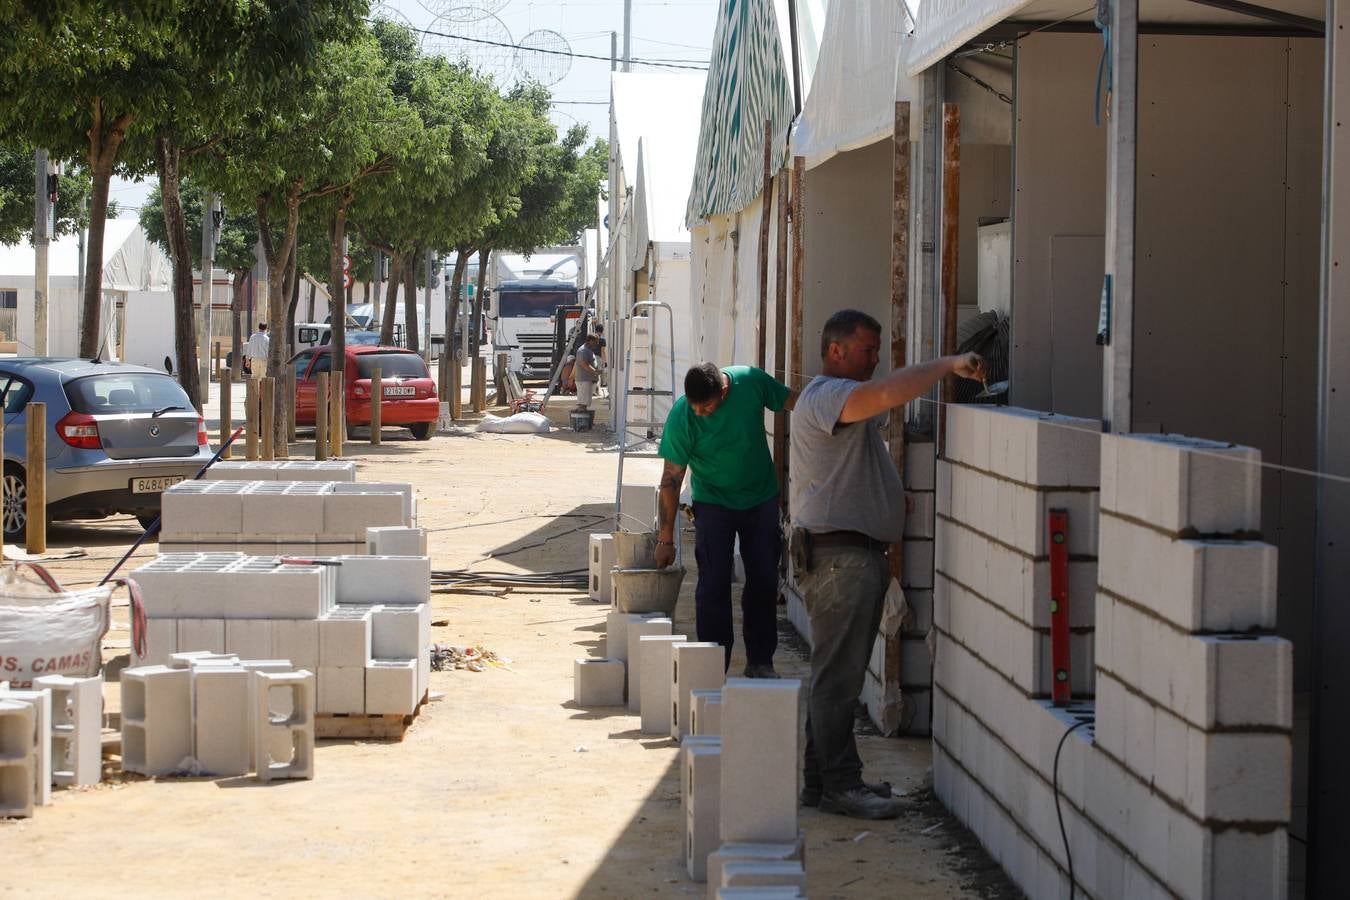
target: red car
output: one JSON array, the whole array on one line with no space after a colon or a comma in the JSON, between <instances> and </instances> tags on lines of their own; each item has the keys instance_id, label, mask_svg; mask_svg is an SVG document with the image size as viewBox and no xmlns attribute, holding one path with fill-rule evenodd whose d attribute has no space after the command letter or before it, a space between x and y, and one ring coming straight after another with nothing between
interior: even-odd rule
<instances>
[{"instance_id":1,"label":"red car","mask_svg":"<svg viewBox=\"0 0 1350 900\"><path fill-rule=\"evenodd\" d=\"M435 384L422 357L416 353L402 348L361 345L345 347L345 408L348 427L371 424L371 376L375 368L381 369L382 389L381 420L383 426L405 426L417 440L428 440L434 432L440 407ZM331 371L331 346L325 345L300 351L289 361L296 371L296 420L298 425L314 425L316 413L317 375Z\"/></svg>"}]
</instances>

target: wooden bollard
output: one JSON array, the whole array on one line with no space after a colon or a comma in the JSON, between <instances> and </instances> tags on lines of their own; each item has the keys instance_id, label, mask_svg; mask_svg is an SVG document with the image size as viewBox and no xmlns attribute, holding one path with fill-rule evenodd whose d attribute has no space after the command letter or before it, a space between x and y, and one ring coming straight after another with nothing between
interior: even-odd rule
<instances>
[{"instance_id":1,"label":"wooden bollard","mask_svg":"<svg viewBox=\"0 0 1350 900\"><path fill-rule=\"evenodd\" d=\"M260 380L260 412L259 419L262 442L262 460L274 460L276 451L275 440L275 410L274 406L275 390L275 380L270 377L265 377Z\"/></svg>"},{"instance_id":2,"label":"wooden bollard","mask_svg":"<svg viewBox=\"0 0 1350 900\"><path fill-rule=\"evenodd\" d=\"M462 417L462 369L460 361L457 356L452 356L447 378L448 384L447 389L450 406L451 419L458 420Z\"/></svg>"},{"instance_id":3,"label":"wooden bollard","mask_svg":"<svg viewBox=\"0 0 1350 900\"><path fill-rule=\"evenodd\" d=\"M251 461L259 459L259 406L258 402L259 388L259 378L249 377L246 382L245 412L246 458Z\"/></svg>"},{"instance_id":4,"label":"wooden bollard","mask_svg":"<svg viewBox=\"0 0 1350 900\"><path fill-rule=\"evenodd\" d=\"M43 554L47 548L46 525L46 491L45 487L46 465L46 404L42 402L27 403L26 461L27 459L26 549L29 554Z\"/></svg>"},{"instance_id":5,"label":"wooden bollard","mask_svg":"<svg viewBox=\"0 0 1350 900\"><path fill-rule=\"evenodd\" d=\"M339 459L344 456L344 442L346 425L345 408L345 383L343 378L333 378L330 382L329 443L329 450L330 458Z\"/></svg>"},{"instance_id":6,"label":"wooden bollard","mask_svg":"<svg viewBox=\"0 0 1350 900\"><path fill-rule=\"evenodd\" d=\"M221 381L221 360L222 346L220 341L215 341L213 349L213 363L212 368L217 382Z\"/></svg>"},{"instance_id":7,"label":"wooden bollard","mask_svg":"<svg viewBox=\"0 0 1350 900\"><path fill-rule=\"evenodd\" d=\"M222 454L222 459L232 459L232 446L226 446L226 442L233 430L232 407L232 370L227 367L220 371L220 443L225 448Z\"/></svg>"},{"instance_id":8,"label":"wooden bollard","mask_svg":"<svg viewBox=\"0 0 1350 900\"><path fill-rule=\"evenodd\" d=\"M296 441L297 428L296 407L296 368L292 365L288 365L285 379L287 403L287 436L288 442Z\"/></svg>"},{"instance_id":9,"label":"wooden bollard","mask_svg":"<svg viewBox=\"0 0 1350 900\"><path fill-rule=\"evenodd\" d=\"M329 407L328 388L329 375L325 372L317 374L316 379L315 443L315 459L319 461L327 460Z\"/></svg>"},{"instance_id":10,"label":"wooden bollard","mask_svg":"<svg viewBox=\"0 0 1350 900\"><path fill-rule=\"evenodd\" d=\"M372 372L370 381L371 385L371 394L370 443L378 446L381 442L382 408L382 373L380 367L375 367Z\"/></svg>"}]
</instances>

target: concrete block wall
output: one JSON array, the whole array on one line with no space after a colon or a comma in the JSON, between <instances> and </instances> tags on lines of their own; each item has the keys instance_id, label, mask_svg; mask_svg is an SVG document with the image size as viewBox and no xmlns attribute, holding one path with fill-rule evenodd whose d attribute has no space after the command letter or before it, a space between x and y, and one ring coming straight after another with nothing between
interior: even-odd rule
<instances>
[{"instance_id":1,"label":"concrete block wall","mask_svg":"<svg viewBox=\"0 0 1350 900\"><path fill-rule=\"evenodd\" d=\"M49 690L52 696L51 740L52 748L52 783L63 786L86 786L100 783L102 775L102 745L101 736L103 705L103 680L101 676L79 678L61 675L49 675L34 679L34 688Z\"/></svg>"},{"instance_id":2,"label":"concrete block wall","mask_svg":"<svg viewBox=\"0 0 1350 900\"><path fill-rule=\"evenodd\" d=\"M356 482L356 462L349 460L308 461L304 460L220 460L204 473L203 480L284 481Z\"/></svg>"},{"instance_id":3,"label":"concrete block wall","mask_svg":"<svg viewBox=\"0 0 1350 900\"><path fill-rule=\"evenodd\" d=\"M937 589L933 611L937 640L933 717L935 789L1030 897L1068 894L1068 867L1055 810L1055 775L1079 893L1085 897L1279 897L1285 894L1290 765L1291 674L1289 644L1273 637L1274 551L1255 538L1259 514L1254 451L1169 436L1101 436L1095 423L1010 409L966 406L949 408L946 455L938 467ZM1043 564L1046 508L1070 509L1070 592L1075 704L1060 710L1048 703L1048 575ZM1052 762L1063 741L1058 774Z\"/></svg>"},{"instance_id":4,"label":"concrete block wall","mask_svg":"<svg viewBox=\"0 0 1350 900\"><path fill-rule=\"evenodd\" d=\"M34 751L35 747L36 719L34 707L26 702L11 700L0 700L0 817L32 817L36 803Z\"/></svg>"}]
</instances>

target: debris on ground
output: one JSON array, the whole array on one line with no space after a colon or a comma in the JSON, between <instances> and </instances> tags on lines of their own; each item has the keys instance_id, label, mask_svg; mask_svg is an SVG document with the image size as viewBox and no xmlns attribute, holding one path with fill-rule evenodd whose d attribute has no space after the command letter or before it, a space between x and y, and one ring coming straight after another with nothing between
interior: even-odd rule
<instances>
[{"instance_id":1,"label":"debris on ground","mask_svg":"<svg viewBox=\"0 0 1350 900\"><path fill-rule=\"evenodd\" d=\"M433 648L431 662L433 671L466 670L477 672L483 672L489 665L509 670L510 660L480 646L455 646L436 643Z\"/></svg>"}]
</instances>

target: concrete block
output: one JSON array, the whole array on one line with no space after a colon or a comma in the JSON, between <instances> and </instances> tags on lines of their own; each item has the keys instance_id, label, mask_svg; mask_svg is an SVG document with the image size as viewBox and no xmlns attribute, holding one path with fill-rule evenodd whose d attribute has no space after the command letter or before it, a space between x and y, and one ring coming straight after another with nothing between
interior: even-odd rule
<instances>
[{"instance_id":1,"label":"concrete block","mask_svg":"<svg viewBox=\"0 0 1350 900\"><path fill-rule=\"evenodd\" d=\"M136 665L164 665L172 654L177 652L177 620L172 618L152 618L146 620L145 643L145 655L137 654L134 641L132 647L132 662Z\"/></svg>"},{"instance_id":2,"label":"concrete block","mask_svg":"<svg viewBox=\"0 0 1350 900\"><path fill-rule=\"evenodd\" d=\"M757 861L733 861L724 865L722 871L722 887L794 887L800 892L804 892L806 875L802 864L798 861L761 862Z\"/></svg>"},{"instance_id":3,"label":"concrete block","mask_svg":"<svg viewBox=\"0 0 1350 900\"><path fill-rule=\"evenodd\" d=\"M1198 818L1208 821L1287 823L1290 816L1290 788L1292 765L1292 741L1288 734L1232 732L1209 733L1187 727L1185 806ZM1181 766L1181 759L1158 760L1158 766Z\"/></svg>"},{"instance_id":4,"label":"concrete block","mask_svg":"<svg viewBox=\"0 0 1350 900\"><path fill-rule=\"evenodd\" d=\"M797 836L798 701L802 683L794 679L775 680L728 678L723 689L723 743L721 839L725 842L791 841Z\"/></svg>"},{"instance_id":5,"label":"concrete block","mask_svg":"<svg viewBox=\"0 0 1350 900\"><path fill-rule=\"evenodd\" d=\"M1260 452L1252 448L1176 435L1103 435L1101 465L1102 509L1152 525L1170 533L1190 532L1208 536L1260 531Z\"/></svg>"},{"instance_id":6,"label":"concrete block","mask_svg":"<svg viewBox=\"0 0 1350 900\"><path fill-rule=\"evenodd\" d=\"M193 757L192 671L187 669L171 669L165 666L148 666L124 669L120 677L122 697L122 769L152 777L173 774Z\"/></svg>"},{"instance_id":7,"label":"concrete block","mask_svg":"<svg viewBox=\"0 0 1350 900\"><path fill-rule=\"evenodd\" d=\"M706 690L696 689L691 691L690 736L721 736L721 711L722 699L721 690Z\"/></svg>"},{"instance_id":8,"label":"concrete block","mask_svg":"<svg viewBox=\"0 0 1350 900\"><path fill-rule=\"evenodd\" d=\"M606 617L606 635L604 652L608 658L627 662L627 626L629 614L621 612L615 608L611 608Z\"/></svg>"},{"instance_id":9,"label":"concrete block","mask_svg":"<svg viewBox=\"0 0 1350 900\"><path fill-rule=\"evenodd\" d=\"M1288 889L1289 849L1287 828L1277 828L1263 833L1255 833L1231 830L1212 833L1208 863L1209 889L1208 896L1217 897L1277 898L1287 896Z\"/></svg>"},{"instance_id":10,"label":"concrete block","mask_svg":"<svg viewBox=\"0 0 1350 900\"><path fill-rule=\"evenodd\" d=\"M907 589L932 589L934 581L934 544L933 540L907 539L903 541L902 551L903 555L902 586Z\"/></svg>"},{"instance_id":11,"label":"concrete block","mask_svg":"<svg viewBox=\"0 0 1350 900\"><path fill-rule=\"evenodd\" d=\"M905 485L908 490L919 491L933 490L935 485L936 443L928 441L905 440L905 468L904 475Z\"/></svg>"},{"instance_id":12,"label":"concrete block","mask_svg":"<svg viewBox=\"0 0 1350 900\"><path fill-rule=\"evenodd\" d=\"M319 634L319 621L315 619L279 619L273 621L273 653L276 657L290 660L295 668L313 671L318 668L320 659Z\"/></svg>"},{"instance_id":13,"label":"concrete block","mask_svg":"<svg viewBox=\"0 0 1350 900\"><path fill-rule=\"evenodd\" d=\"M52 691L52 780L54 784L66 786L86 786L100 783L102 775L102 746L101 737L103 702L101 676L79 678L61 675L49 675L34 679L34 688Z\"/></svg>"},{"instance_id":14,"label":"concrete block","mask_svg":"<svg viewBox=\"0 0 1350 900\"><path fill-rule=\"evenodd\" d=\"M804 896L798 890L792 887L722 887L718 888L715 895L718 900L799 900Z\"/></svg>"},{"instance_id":15,"label":"concrete block","mask_svg":"<svg viewBox=\"0 0 1350 900\"><path fill-rule=\"evenodd\" d=\"M670 676L673 667L674 645L689 641L685 635L658 635L641 636L637 657L630 660L630 667L641 667L642 675L639 687L641 724L641 733L668 736L671 730L672 686Z\"/></svg>"},{"instance_id":16,"label":"concrete block","mask_svg":"<svg viewBox=\"0 0 1350 900\"><path fill-rule=\"evenodd\" d=\"M177 644L178 652L204 651L221 654L226 652L225 619L207 619L183 618L177 620Z\"/></svg>"},{"instance_id":17,"label":"concrete block","mask_svg":"<svg viewBox=\"0 0 1350 900\"><path fill-rule=\"evenodd\" d=\"M23 701L0 700L0 817L32 817L36 803L35 764L34 755L36 735L36 712L33 706Z\"/></svg>"},{"instance_id":18,"label":"concrete block","mask_svg":"<svg viewBox=\"0 0 1350 900\"><path fill-rule=\"evenodd\" d=\"M313 775L314 751L315 677L310 671L300 670L292 673L254 672L254 755L258 780L265 781L280 779L311 779ZM285 746L289 755L279 752Z\"/></svg>"},{"instance_id":19,"label":"concrete block","mask_svg":"<svg viewBox=\"0 0 1350 900\"><path fill-rule=\"evenodd\" d=\"M427 534L425 529L415 527L393 526L377 526L366 528L366 554L372 556L428 556L427 545Z\"/></svg>"},{"instance_id":20,"label":"concrete block","mask_svg":"<svg viewBox=\"0 0 1350 900\"><path fill-rule=\"evenodd\" d=\"M953 484L953 467L951 461L945 460L937 460L936 468L934 504L935 514L942 516L951 516L953 512L953 500L952 496Z\"/></svg>"},{"instance_id":21,"label":"concrete block","mask_svg":"<svg viewBox=\"0 0 1350 900\"><path fill-rule=\"evenodd\" d=\"M27 690L0 689L0 701L24 703L30 706L34 712L31 767L34 789L34 805L47 806L51 801L52 771L52 692L48 689L39 688Z\"/></svg>"},{"instance_id":22,"label":"concrete block","mask_svg":"<svg viewBox=\"0 0 1350 900\"><path fill-rule=\"evenodd\" d=\"M1212 660L1212 694L1207 699L1205 723L1227 728L1257 725L1291 729L1293 721L1293 649L1291 643L1279 637L1242 635L1212 635L1199 638L1206 648L1206 657Z\"/></svg>"},{"instance_id":23,"label":"concrete block","mask_svg":"<svg viewBox=\"0 0 1350 900\"><path fill-rule=\"evenodd\" d=\"M574 660L574 701L578 706L586 708L599 707L624 706L625 666L622 661L611 659L579 659Z\"/></svg>"},{"instance_id":24,"label":"concrete block","mask_svg":"<svg viewBox=\"0 0 1350 900\"><path fill-rule=\"evenodd\" d=\"M904 592L907 612L902 622L902 634L915 636L926 636L933 626L934 598L934 590L910 589ZM935 579L935 583L941 579Z\"/></svg>"},{"instance_id":25,"label":"concrete block","mask_svg":"<svg viewBox=\"0 0 1350 900\"><path fill-rule=\"evenodd\" d=\"M365 713L370 714L389 714L410 715L416 710L420 697L417 693L418 677L416 660L375 659L365 664Z\"/></svg>"},{"instance_id":26,"label":"concrete block","mask_svg":"<svg viewBox=\"0 0 1350 900\"><path fill-rule=\"evenodd\" d=\"M243 534L243 495L238 488L229 490L228 485L240 485L240 482L214 482L211 486L226 488L209 492L189 491L176 484L162 494L161 505L162 530L164 534L195 533Z\"/></svg>"},{"instance_id":27,"label":"concrete block","mask_svg":"<svg viewBox=\"0 0 1350 900\"><path fill-rule=\"evenodd\" d=\"M363 668L371 658L371 612L366 609L354 615L335 610L318 621L319 633L319 658L321 670L319 674L319 691L321 711L329 711L322 709L324 693L324 669L341 667Z\"/></svg>"},{"instance_id":28,"label":"concrete block","mask_svg":"<svg viewBox=\"0 0 1350 900\"><path fill-rule=\"evenodd\" d=\"M361 714L366 712L365 701L366 667L362 666L321 667L316 674L317 712L327 714Z\"/></svg>"},{"instance_id":29,"label":"concrete block","mask_svg":"<svg viewBox=\"0 0 1350 900\"><path fill-rule=\"evenodd\" d=\"M395 523L372 523L371 527L386 524L395 524L411 527L415 526L416 510L416 501L412 484L400 482L355 482L353 483L333 483L330 487L330 493L337 495L351 494L356 495L372 495L379 496L396 494L402 498L401 514L406 521Z\"/></svg>"},{"instance_id":30,"label":"concrete block","mask_svg":"<svg viewBox=\"0 0 1350 900\"><path fill-rule=\"evenodd\" d=\"M368 528L394 526L410 527L414 524L410 512L411 498L401 492L376 493L353 493L345 492L323 495L323 535L359 535L363 542ZM341 487L377 487L358 483Z\"/></svg>"},{"instance_id":31,"label":"concrete block","mask_svg":"<svg viewBox=\"0 0 1350 900\"><path fill-rule=\"evenodd\" d=\"M687 872L694 881L701 881L707 878L707 857L719 846L721 746L713 744L692 743L682 748L681 757L685 773L685 828L684 851Z\"/></svg>"},{"instance_id":32,"label":"concrete block","mask_svg":"<svg viewBox=\"0 0 1350 900\"><path fill-rule=\"evenodd\" d=\"M326 495L310 491L292 491L290 482L265 482L254 486L242 497L242 534L253 536L313 534L317 532L324 520Z\"/></svg>"},{"instance_id":33,"label":"concrete block","mask_svg":"<svg viewBox=\"0 0 1350 900\"><path fill-rule=\"evenodd\" d=\"M415 605L430 602L430 558L422 556L394 557L345 555L340 558L342 565L337 568L336 599L339 604Z\"/></svg>"},{"instance_id":34,"label":"concrete block","mask_svg":"<svg viewBox=\"0 0 1350 900\"><path fill-rule=\"evenodd\" d=\"M274 649L275 621L268 619L227 619L225 623L225 649L228 654L232 654L244 659L265 659L274 657Z\"/></svg>"},{"instance_id":35,"label":"concrete block","mask_svg":"<svg viewBox=\"0 0 1350 900\"><path fill-rule=\"evenodd\" d=\"M929 491L905 491L905 516L904 537L909 538L921 538L930 539L934 537L935 525L935 511L936 493Z\"/></svg>"},{"instance_id":36,"label":"concrete block","mask_svg":"<svg viewBox=\"0 0 1350 900\"><path fill-rule=\"evenodd\" d=\"M357 481L356 461L348 460L289 460L278 464L277 480L304 481L313 481L331 483L352 483Z\"/></svg>"},{"instance_id":37,"label":"concrete block","mask_svg":"<svg viewBox=\"0 0 1350 900\"><path fill-rule=\"evenodd\" d=\"M657 505L658 489L655 485L623 484L620 489L621 517L619 524L620 530L636 532L654 532L657 516Z\"/></svg>"},{"instance_id":38,"label":"concrete block","mask_svg":"<svg viewBox=\"0 0 1350 900\"><path fill-rule=\"evenodd\" d=\"M250 705L251 672L240 668L200 668L192 672L194 725L195 731L195 755L203 773L218 776L234 776L246 774L251 770L251 755L253 751L253 722Z\"/></svg>"},{"instance_id":39,"label":"concrete block","mask_svg":"<svg viewBox=\"0 0 1350 900\"><path fill-rule=\"evenodd\" d=\"M690 727L692 695L693 690L720 690L725 678L725 652L721 645L713 642L691 642L676 644L673 651L671 674L671 736L677 740L692 732Z\"/></svg>"},{"instance_id":40,"label":"concrete block","mask_svg":"<svg viewBox=\"0 0 1350 900\"><path fill-rule=\"evenodd\" d=\"M641 669L639 651L639 640L645 636L672 635L673 623L669 617L655 616L644 618L630 614L627 623L627 708L631 711L640 711Z\"/></svg>"},{"instance_id":41,"label":"concrete block","mask_svg":"<svg viewBox=\"0 0 1350 900\"><path fill-rule=\"evenodd\" d=\"M591 600L602 603L611 603L611 586L609 574L615 563L615 551L612 534L602 533L589 535L588 546L588 593Z\"/></svg>"},{"instance_id":42,"label":"concrete block","mask_svg":"<svg viewBox=\"0 0 1350 900\"><path fill-rule=\"evenodd\" d=\"M722 875L725 865L734 861L778 862L794 860L806 866L805 837L800 831L794 840L782 842L725 842L714 852L709 855L707 864L708 896L713 899L722 882Z\"/></svg>"},{"instance_id":43,"label":"concrete block","mask_svg":"<svg viewBox=\"0 0 1350 900\"><path fill-rule=\"evenodd\" d=\"M371 615L371 652L375 659L416 659L426 652L429 639L429 611L426 603L413 606L383 606L375 608ZM423 633L422 624L425 620L428 627L427 633Z\"/></svg>"}]
</instances>

